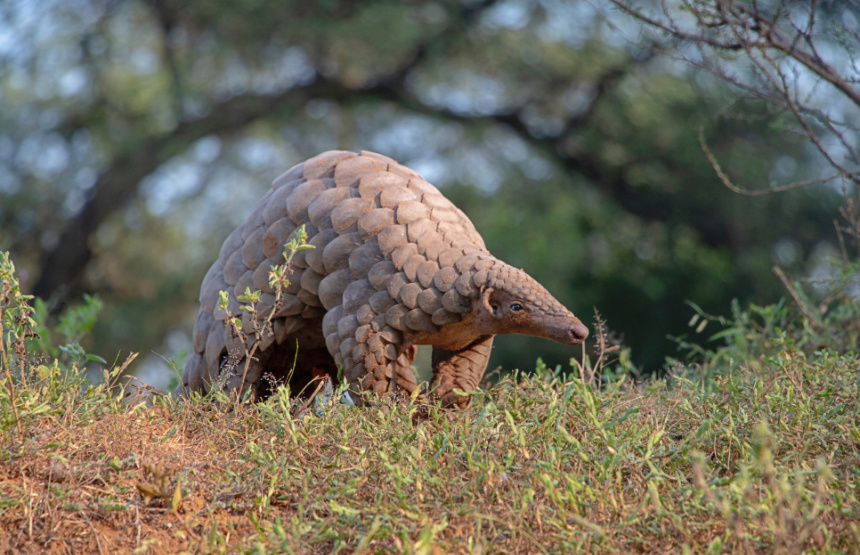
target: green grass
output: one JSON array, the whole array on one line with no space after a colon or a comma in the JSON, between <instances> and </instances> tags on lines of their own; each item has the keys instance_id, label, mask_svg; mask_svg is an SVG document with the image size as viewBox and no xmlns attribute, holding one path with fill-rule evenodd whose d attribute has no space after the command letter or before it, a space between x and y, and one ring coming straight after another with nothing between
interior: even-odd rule
<instances>
[{"instance_id":1,"label":"green grass","mask_svg":"<svg viewBox=\"0 0 860 555\"><path fill-rule=\"evenodd\" d=\"M487 553L506 552L860 552L860 358L857 353L858 303L846 298L821 311L817 322L783 304L735 312L724 324L719 347L674 364L669 377L632 382L615 369L603 368L599 386L546 370L509 376L479 392L468 410L450 412L410 404L364 409L328 404L324 416L296 417L298 402L283 390L265 402L226 410L210 397L181 401L163 395L150 402L121 380L123 365L108 372L102 385L87 385L77 363L33 363L14 376L24 358L7 362L13 381L0 381L0 550L90 552L275 552ZM690 325L695 329L715 318L702 314Z\"/></svg>"},{"instance_id":2,"label":"green grass","mask_svg":"<svg viewBox=\"0 0 860 555\"><path fill-rule=\"evenodd\" d=\"M388 411L331 406L324 418L294 419L285 394L234 413L218 410L204 399L182 404L164 397L153 405L120 402L119 394L104 387L82 394L73 387L53 392L47 375L22 392L25 437L8 426L2 438L0 529L9 547L38 552L49 540L85 550L130 550L147 546L166 550L271 552L363 550L418 552L662 551L686 549L698 552L798 550L855 551L860 543L859 463L860 363L856 355L781 353L760 362L763 371L751 372L743 366L707 382L679 377L636 386L623 379L602 389L541 377L502 380L463 412L432 412L429 419L413 426L410 406Z\"/></svg>"}]
</instances>

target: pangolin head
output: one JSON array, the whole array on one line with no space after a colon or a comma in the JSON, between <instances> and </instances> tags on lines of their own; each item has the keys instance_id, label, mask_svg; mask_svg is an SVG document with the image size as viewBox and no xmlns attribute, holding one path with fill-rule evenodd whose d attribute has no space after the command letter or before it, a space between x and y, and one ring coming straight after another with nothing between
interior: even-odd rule
<instances>
[{"instance_id":1,"label":"pangolin head","mask_svg":"<svg viewBox=\"0 0 860 555\"><path fill-rule=\"evenodd\" d=\"M484 316L481 320L496 334L523 334L543 337L563 344L574 345L582 343L588 336L589 331L576 316L559 302L542 286L525 272L504 263L499 263L490 270L487 282L481 294Z\"/></svg>"}]
</instances>

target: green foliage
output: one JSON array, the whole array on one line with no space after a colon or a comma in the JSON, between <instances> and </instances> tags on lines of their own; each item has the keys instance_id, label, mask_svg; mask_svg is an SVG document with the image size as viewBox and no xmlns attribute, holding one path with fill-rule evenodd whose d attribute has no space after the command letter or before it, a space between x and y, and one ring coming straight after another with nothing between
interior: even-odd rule
<instances>
[{"instance_id":1,"label":"green foliage","mask_svg":"<svg viewBox=\"0 0 860 555\"><path fill-rule=\"evenodd\" d=\"M704 374L711 375L739 364L756 366L763 370L769 361L782 352L797 353L803 356L822 356L827 353L837 356L860 352L860 303L851 288L860 274L860 263L856 262L834 263L839 270L833 278L824 283L826 290L814 295L807 291L802 282L785 282L789 289L789 298L770 305L759 305L752 303L744 310L736 300L731 303L731 317L712 316L693 303L689 303L695 312L687 324L699 336L704 335L710 323L723 328L707 337L708 346L703 346L685 336L675 337L679 350L686 352L686 358L700 363ZM683 365L679 360L669 359L669 365Z\"/></svg>"},{"instance_id":2,"label":"green foliage","mask_svg":"<svg viewBox=\"0 0 860 555\"><path fill-rule=\"evenodd\" d=\"M15 274L15 267L8 252L0 252L0 352L3 356L4 370L8 370L10 365L16 362L12 357L20 356L23 351L24 342L35 335L34 330L37 324L31 316L32 310L28 303L33 297L21 293L19 282Z\"/></svg>"},{"instance_id":3,"label":"green foliage","mask_svg":"<svg viewBox=\"0 0 860 555\"><path fill-rule=\"evenodd\" d=\"M132 355L123 364L104 371L102 383L95 385L89 383L83 363L89 359L104 363L103 359L85 352L78 342L93 326L101 305L97 298L87 297L85 304L67 309L54 328L48 328L45 304L36 298L34 310L28 303L34 297L21 294L15 267L7 252L0 252L0 360L3 372L0 394L0 432L10 440L13 428L23 435L26 427L49 415L88 420L108 411L119 413L125 390L118 380L137 355ZM51 341L52 336L60 337L66 342L58 346ZM3 456L12 456L9 451Z\"/></svg>"},{"instance_id":4,"label":"green foliage","mask_svg":"<svg viewBox=\"0 0 860 555\"><path fill-rule=\"evenodd\" d=\"M2 395L8 399L9 415L4 419L4 423L8 421L17 426L18 431L22 433L22 426L19 415L12 372L13 367L19 367L23 373L24 369L25 341L34 335L32 329L36 324L30 316L31 310L27 302L31 297L21 294L19 283L15 275L15 267L7 252L0 252L0 365L3 370L6 389Z\"/></svg>"},{"instance_id":5,"label":"green foliage","mask_svg":"<svg viewBox=\"0 0 860 555\"><path fill-rule=\"evenodd\" d=\"M33 329L35 334L28 343L28 352L58 358L65 364L74 362L80 365L88 360L107 364L102 358L86 352L81 345L83 338L91 332L103 307L103 303L98 296L84 295L84 304L67 306L52 327L50 323L52 319L47 304L41 299L34 299L33 319L35 324Z\"/></svg>"}]
</instances>

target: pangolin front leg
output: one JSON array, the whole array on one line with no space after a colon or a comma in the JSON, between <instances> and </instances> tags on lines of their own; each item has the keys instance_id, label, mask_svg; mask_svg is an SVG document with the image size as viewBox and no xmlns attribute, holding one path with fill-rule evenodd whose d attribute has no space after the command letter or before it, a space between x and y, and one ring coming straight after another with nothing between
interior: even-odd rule
<instances>
[{"instance_id":1,"label":"pangolin front leg","mask_svg":"<svg viewBox=\"0 0 860 555\"><path fill-rule=\"evenodd\" d=\"M403 332L386 324L385 313L377 314L364 304L358 312L354 312L354 302L349 301L343 306L334 307L324 318L322 325L326 338L326 344L336 364L342 365L345 379L349 383L351 391L359 395L370 393L380 396L397 391L398 387L410 394L419 386L411 366L417 347L403 345Z\"/></svg>"},{"instance_id":2,"label":"pangolin front leg","mask_svg":"<svg viewBox=\"0 0 860 555\"><path fill-rule=\"evenodd\" d=\"M476 389L485 372L490 355L494 336L490 335L481 337L463 349L455 351L448 351L437 346L432 349L433 382L430 389L434 399L440 400L443 407L456 406L462 408L468 406L471 400L471 396L464 396L456 394L453 390L472 391Z\"/></svg>"},{"instance_id":3,"label":"pangolin front leg","mask_svg":"<svg viewBox=\"0 0 860 555\"><path fill-rule=\"evenodd\" d=\"M395 381L397 386L404 390L407 394L411 395L419 386L416 376L412 367L413 362L417 352L417 347L413 345L406 348L397 359L395 369Z\"/></svg>"},{"instance_id":4,"label":"pangolin front leg","mask_svg":"<svg viewBox=\"0 0 860 555\"><path fill-rule=\"evenodd\" d=\"M414 346L402 347L400 342L402 338L400 332L388 328L375 333L361 326L356 332L354 339L343 341L340 345L340 351L337 357L347 373L345 377L350 385L350 389L359 394L374 394L381 397L387 393L394 394L399 388L410 394L419 386L411 366L416 350Z\"/></svg>"}]
</instances>

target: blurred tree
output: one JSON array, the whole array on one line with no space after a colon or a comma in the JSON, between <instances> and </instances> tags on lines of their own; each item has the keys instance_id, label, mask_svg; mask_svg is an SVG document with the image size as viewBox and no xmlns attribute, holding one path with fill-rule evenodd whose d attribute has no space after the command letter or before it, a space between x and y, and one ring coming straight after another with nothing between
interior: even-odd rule
<instances>
[{"instance_id":1,"label":"blurred tree","mask_svg":"<svg viewBox=\"0 0 860 555\"><path fill-rule=\"evenodd\" d=\"M442 188L474 220L494 254L528 270L586 320L595 305L633 348L636 361L654 370L672 346L665 335L682 333L690 314L685 298L716 312L725 311L732 296L768 301L780 293L769 270L775 259L788 270L802 271L827 241L833 241L832 215L839 201L838 190L803 188L750 201L726 189L700 147L699 128L724 169L752 184L822 178L818 160L800 137L772 127L767 108L751 106L743 120L713 117L735 96L724 84L676 64L677 46L654 37L625 41L636 30L618 13L603 15L584 1L538 0L407 2L308 2L132 0L18 0L0 6L0 248L11 249L35 294L57 300L99 291L107 305L92 350L176 350L186 348L200 280L230 229L242 221L276 174L305 158L331 148L376 150L399 159ZM524 338L498 344L492 364L530 369L539 354L552 364L565 362L572 353L550 343Z\"/></svg>"},{"instance_id":2,"label":"blurred tree","mask_svg":"<svg viewBox=\"0 0 860 555\"><path fill-rule=\"evenodd\" d=\"M860 176L860 150L857 120L860 110L860 95L857 45L860 40L860 2L853 0L838 3L818 0L804 1L685 0L680 5L637 3L627 0L611 0L612 4L628 14L650 34L665 37L682 47L675 49L677 58L708 73L730 88L737 96L734 103L723 110L718 116L742 121L752 116L766 121L775 129L801 137L817 158L816 162L828 168L822 174L809 179L779 184L772 180L767 188L746 189L742 175L740 185L734 183L730 174L723 171L718 160L703 141L703 148L725 186L740 195L759 196L822 183L836 182L846 196L847 204L843 215L850 225L843 230L855 243L856 255L860 255L860 215L856 206ZM677 17L683 11L687 17Z\"/></svg>"}]
</instances>

